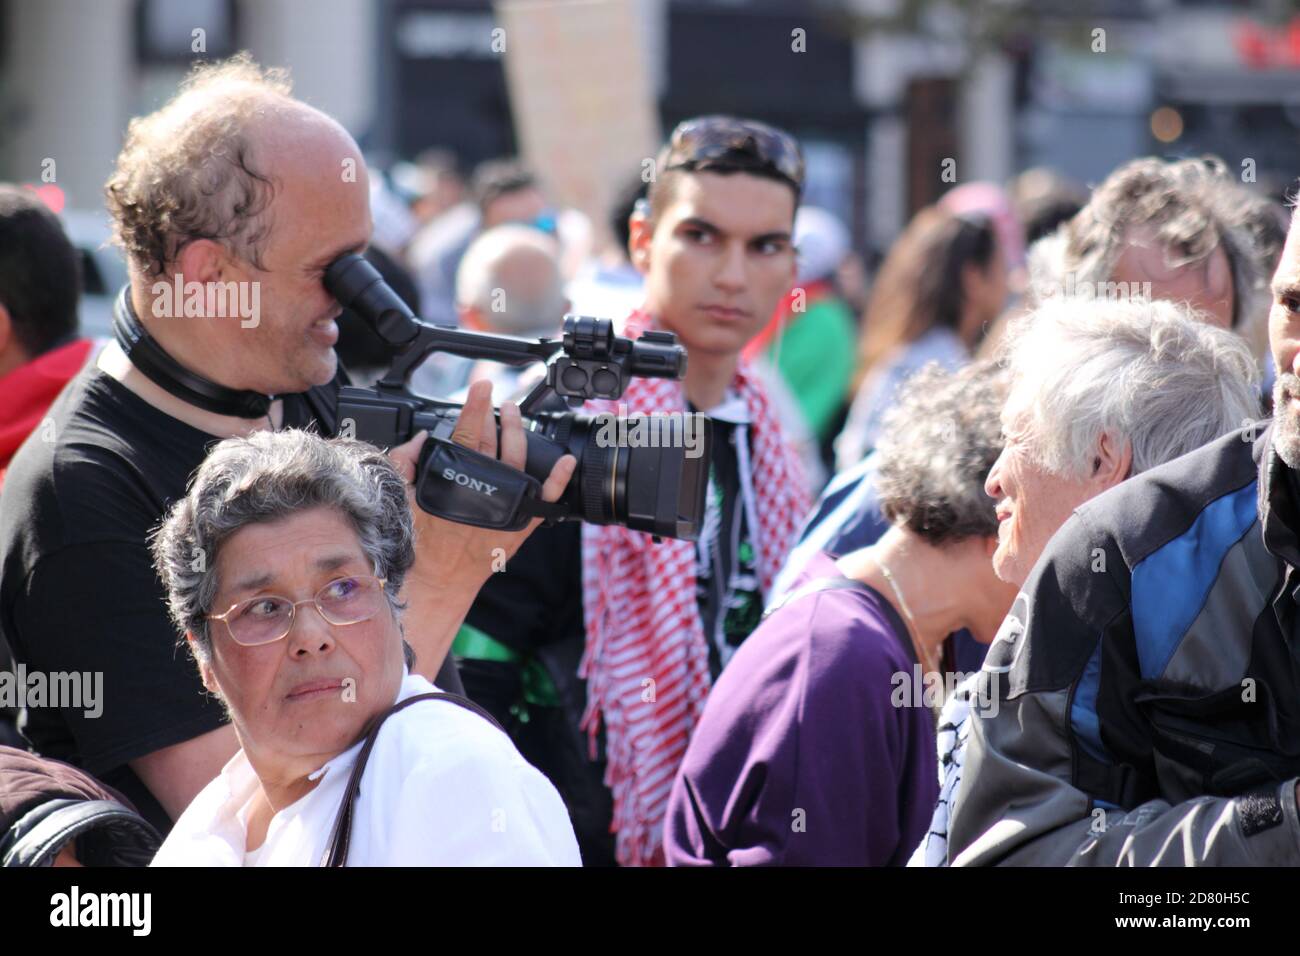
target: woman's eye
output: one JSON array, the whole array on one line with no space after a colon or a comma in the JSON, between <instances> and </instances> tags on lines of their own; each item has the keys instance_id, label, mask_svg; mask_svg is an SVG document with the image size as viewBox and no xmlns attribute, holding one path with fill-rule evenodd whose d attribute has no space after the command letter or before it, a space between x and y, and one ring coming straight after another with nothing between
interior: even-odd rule
<instances>
[{"instance_id":1,"label":"woman's eye","mask_svg":"<svg viewBox=\"0 0 1300 956\"><path fill-rule=\"evenodd\" d=\"M1300 297L1288 295L1280 298L1280 304L1290 312L1300 311Z\"/></svg>"},{"instance_id":2,"label":"woman's eye","mask_svg":"<svg viewBox=\"0 0 1300 956\"><path fill-rule=\"evenodd\" d=\"M326 596L331 599L336 600L344 599L353 593L357 589L358 585L356 580L352 578L343 578L334 581L326 586Z\"/></svg>"},{"instance_id":3,"label":"woman's eye","mask_svg":"<svg viewBox=\"0 0 1300 956\"><path fill-rule=\"evenodd\" d=\"M284 602L276 598L261 598L249 602L240 613L238 617L267 617L274 616L282 611Z\"/></svg>"}]
</instances>

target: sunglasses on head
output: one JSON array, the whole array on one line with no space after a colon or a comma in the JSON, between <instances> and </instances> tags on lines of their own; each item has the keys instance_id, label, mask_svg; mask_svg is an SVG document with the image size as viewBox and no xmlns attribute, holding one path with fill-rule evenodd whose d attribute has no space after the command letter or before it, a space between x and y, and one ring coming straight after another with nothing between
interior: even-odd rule
<instances>
[{"instance_id":1,"label":"sunglasses on head","mask_svg":"<svg viewBox=\"0 0 1300 956\"><path fill-rule=\"evenodd\" d=\"M765 171L787 181L798 191L802 190L805 171L804 159L797 143L789 134L762 123L726 116L707 116L685 121L677 126L670 139L663 170L682 169L701 169L713 165Z\"/></svg>"}]
</instances>

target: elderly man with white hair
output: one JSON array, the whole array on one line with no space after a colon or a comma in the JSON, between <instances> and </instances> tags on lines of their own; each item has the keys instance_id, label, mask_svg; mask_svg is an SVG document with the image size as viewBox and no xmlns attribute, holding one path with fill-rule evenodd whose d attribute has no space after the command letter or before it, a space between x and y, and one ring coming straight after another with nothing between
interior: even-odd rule
<instances>
[{"instance_id":1,"label":"elderly man with white hair","mask_svg":"<svg viewBox=\"0 0 1300 956\"><path fill-rule=\"evenodd\" d=\"M1001 418L1006 445L987 477L985 490L996 502L999 529L993 569L1002 580L1024 587L1053 536L1083 504L1131 478L1251 423L1260 414L1255 390L1259 372L1247 346L1239 337L1199 320L1191 311L1167 301L1097 301L1056 296L1012 326L1003 349L1012 384ZM939 726L941 793L928 834L909 864L944 866L950 861L949 821L971 786L962 780L973 709L994 711L1009 706L1004 697L976 694L978 673L965 681L945 706ZM1078 730L1095 732L1086 699L1077 698L1066 720L1079 720ZM1022 591L997 640L1019 629L1028 604ZM1106 551L1099 549L1076 556L1099 575L1106 575ZM1088 600L1088 594L1053 594L1064 608ZM1151 519L1140 510L1130 516L1136 526Z\"/></svg>"}]
</instances>

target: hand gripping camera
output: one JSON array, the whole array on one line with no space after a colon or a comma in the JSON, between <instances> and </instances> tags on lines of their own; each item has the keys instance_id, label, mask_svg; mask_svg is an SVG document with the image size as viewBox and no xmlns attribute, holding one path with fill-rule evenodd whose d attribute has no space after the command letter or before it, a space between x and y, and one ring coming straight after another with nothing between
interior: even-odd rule
<instances>
[{"instance_id":1,"label":"hand gripping camera","mask_svg":"<svg viewBox=\"0 0 1300 956\"><path fill-rule=\"evenodd\" d=\"M340 303L355 310L397 353L387 373L370 387L343 386L338 400L337 432L386 448L403 443L423 428L430 433L417 464L415 495L418 505L428 513L461 523L503 530L521 530L533 517L619 525L660 536L694 540L698 535L705 508L709 455L703 416L666 423L662 415L585 415L570 410L591 399L619 399L631 376L681 379L688 359L672 332L648 331L636 340L615 336L610 320L565 316L562 340L530 340L427 324L418 319L362 256L350 253L330 264L324 284ZM523 472L451 441L461 404L414 395L409 388L409 375L435 351L515 366L545 361L546 375L521 404L528 450ZM577 459L575 474L559 500L549 504L541 498L542 484L557 460L567 452ZM638 436L679 435L694 424L696 441L643 441Z\"/></svg>"}]
</instances>

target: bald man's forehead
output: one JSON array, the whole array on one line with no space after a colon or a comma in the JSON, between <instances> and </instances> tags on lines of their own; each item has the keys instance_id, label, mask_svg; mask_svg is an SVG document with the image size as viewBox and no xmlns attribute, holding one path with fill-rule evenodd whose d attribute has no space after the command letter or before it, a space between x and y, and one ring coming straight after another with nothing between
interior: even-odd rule
<instances>
[{"instance_id":1,"label":"bald man's forehead","mask_svg":"<svg viewBox=\"0 0 1300 956\"><path fill-rule=\"evenodd\" d=\"M499 268L523 268L528 269L557 268L557 256L535 246L522 244L503 249L495 259L494 264Z\"/></svg>"}]
</instances>

